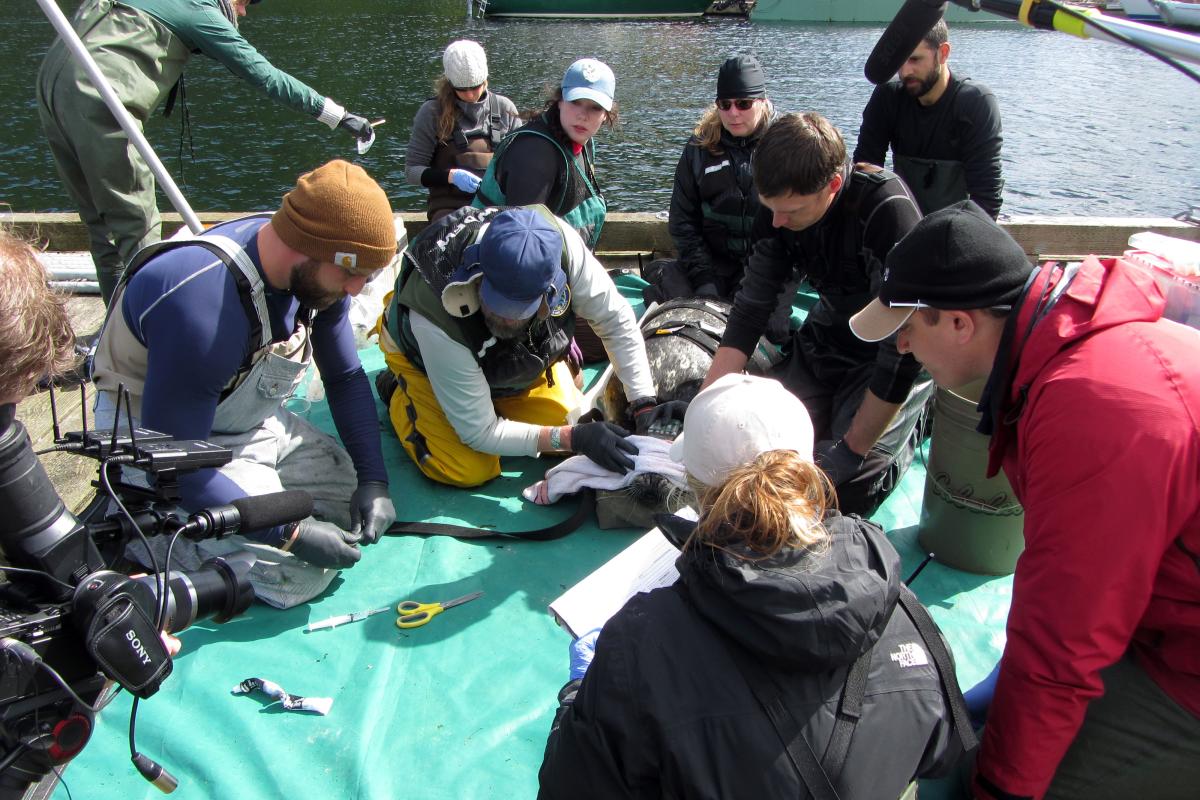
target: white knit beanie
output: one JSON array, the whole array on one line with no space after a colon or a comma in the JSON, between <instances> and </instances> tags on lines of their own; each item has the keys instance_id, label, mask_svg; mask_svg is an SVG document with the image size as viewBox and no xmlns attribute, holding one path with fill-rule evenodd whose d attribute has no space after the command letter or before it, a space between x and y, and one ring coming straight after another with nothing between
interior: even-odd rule
<instances>
[{"instance_id":1,"label":"white knit beanie","mask_svg":"<svg viewBox=\"0 0 1200 800\"><path fill-rule=\"evenodd\" d=\"M458 40L451 43L445 50L443 56L444 74L453 87L461 89L478 86L487 80L488 70L485 51L479 43L469 40Z\"/></svg>"}]
</instances>

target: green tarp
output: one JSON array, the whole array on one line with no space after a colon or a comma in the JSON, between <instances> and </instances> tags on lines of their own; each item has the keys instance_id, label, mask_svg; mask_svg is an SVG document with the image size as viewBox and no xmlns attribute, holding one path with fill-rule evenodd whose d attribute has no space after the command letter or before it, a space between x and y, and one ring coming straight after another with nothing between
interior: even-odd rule
<instances>
[{"instance_id":1,"label":"green tarp","mask_svg":"<svg viewBox=\"0 0 1200 800\"><path fill-rule=\"evenodd\" d=\"M642 531L606 531L587 525L564 539L548 542L392 537L366 549L361 562L335 580L327 594L308 605L281 612L259 604L226 625L199 623L181 635L184 648L158 694L139 705L137 747L172 772L181 783L173 798L203 798L532 798L559 688L566 682L569 635L556 625L546 608L559 594L632 542ZM573 511L572 499L546 509L521 500L520 490L539 479L554 460L508 458L502 477L476 491L443 487L426 480L406 458L379 408L392 492L400 517L520 530L553 523ZM969 686L989 672L1001 650L1012 579L968 575L934 562L912 585L951 641L962 685ZM99 800L162 796L131 767L128 740L130 695L123 693L100 716L91 743L64 771L74 797ZM918 461L874 519L891 532L908 575L924 558L915 542L925 473ZM444 600L477 590L483 597L443 613L425 627L401 631L391 611L332 630L304 633L305 624L335 615L395 604L406 599ZM247 677L269 678L294 694L335 698L328 716L287 712L256 696L233 696L229 690ZM302 413L323 429L334 431L325 403L314 403ZM363 350L363 363L370 374L384 366L378 350ZM636 279L622 278L623 291L636 298ZM60 786L54 798L68 797Z\"/></svg>"}]
</instances>

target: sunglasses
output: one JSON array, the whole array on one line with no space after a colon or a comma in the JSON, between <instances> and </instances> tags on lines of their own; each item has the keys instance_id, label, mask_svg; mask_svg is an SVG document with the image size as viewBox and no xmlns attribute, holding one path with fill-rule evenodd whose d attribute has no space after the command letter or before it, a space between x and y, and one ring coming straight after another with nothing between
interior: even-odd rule
<instances>
[{"instance_id":1,"label":"sunglasses","mask_svg":"<svg viewBox=\"0 0 1200 800\"><path fill-rule=\"evenodd\" d=\"M737 99L733 100L727 99L719 99L715 101L717 106L721 111L728 111L735 106L738 110L745 111L750 110L757 100L753 99Z\"/></svg>"}]
</instances>

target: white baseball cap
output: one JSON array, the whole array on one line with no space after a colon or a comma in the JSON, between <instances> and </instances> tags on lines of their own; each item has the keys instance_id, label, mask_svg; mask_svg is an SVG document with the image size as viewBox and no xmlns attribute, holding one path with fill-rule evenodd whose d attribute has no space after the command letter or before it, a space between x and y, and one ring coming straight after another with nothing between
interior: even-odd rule
<instances>
[{"instance_id":1,"label":"white baseball cap","mask_svg":"<svg viewBox=\"0 0 1200 800\"><path fill-rule=\"evenodd\" d=\"M814 435L811 420L803 403L776 380L733 372L720 378L697 395L688 406L684 421L683 432L672 445L670 455L673 460L682 464L692 476L707 486L719 486L733 469L749 463L762 453L774 450L793 450L806 460L812 460Z\"/></svg>"}]
</instances>

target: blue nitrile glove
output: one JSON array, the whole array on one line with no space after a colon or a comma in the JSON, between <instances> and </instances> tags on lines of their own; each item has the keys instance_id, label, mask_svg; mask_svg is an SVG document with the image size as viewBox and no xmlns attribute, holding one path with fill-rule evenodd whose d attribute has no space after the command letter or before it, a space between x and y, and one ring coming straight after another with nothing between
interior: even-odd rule
<instances>
[{"instance_id":1,"label":"blue nitrile glove","mask_svg":"<svg viewBox=\"0 0 1200 800\"><path fill-rule=\"evenodd\" d=\"M450 179L454 186L464 193L472 194L476 192L481 182L480 178L470 171L458 168L450 170Z\"/></svg>"},{"instance_id":2,"label":"blue nitrile glove","mask_svg":"<svg viewBox=\"0 0 1200 800\"><path fill-rule=\"evenodd\" d=\"M572 641L570 648L570 658L569 681L582 680L595 655L595 647L601 629L597 628Z\"/></svg>"},{"instance_id":3,"label":"blue nitrile glove","mask_svg":"<svg viewBox=\"0 0 1200 800\"><path fill-rule=\"evenodd\" d=\"M351 522L351 534L360 537L360 544L371 544L384 534L396 518L396 512L386 483L375 481L368 481L360 484L352 496L350 504Z\"/></svg>"},{"instance_id":4,"label":"blue nitrile glove","mask_svg":"<svg viewBox=\"0 0 1200 800\"><path fill-rule=\"evenodd\" d=\"M289 551L302 560L319 567L330 568L341 568L350 567L361 558L361 552L353 543L351 535L334 524L309 517L301 521L295 539L290 546Z\"/></svg>"},{"instance_id":5,"label":"blue nitrile glove","mask_svg":"<svg viewBox=\"0 0 1200 800\"><path fill-rule=\"evenodd\" d=\"M995 690L1000 666L998 662L989 675L983 679L973 687L964 692L964 701L973 725L978 728L985 723Z\"/></svg>"},{"instance_id":6,"label":"blue nitrile glove","mask_svg":"<svg viewBox=\"0 0 1200 800\"><path fill-rule=\"evenodd\" d=\"M814 462L825 471L835 487L850 480L856 476L862 468L865 458L852 451L843 438L836 440L824 440L814 445Z\"/></svg>"},{"instance_id":7,"label":"blue nitrile glove","mask_svg":"<svg viewBox=\"0 0 1200 800\"><path fill-rule=\"evenodd\" d=\"M584 455L607 470L623 474L635 467L631 456L638 454L638 448L627 439L629 432L613 423L597 421L575 425L571 430L571 441L572 452Z\"/></svg>"},{"instance_id":8,"label":"blue nitrile glove","mask_svg":"<svg viewBox=\"0 0 1200 800\"><path fill-rule=\"evenodd\" d=\"M342 129L348 132L358 140L362 141L366 141L372 137L372 127L366 118L347 112L343 117L338 124L338 128Z\"/></svg>"}]
</instances>

